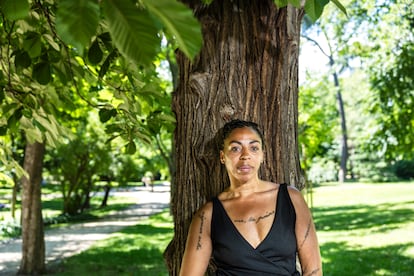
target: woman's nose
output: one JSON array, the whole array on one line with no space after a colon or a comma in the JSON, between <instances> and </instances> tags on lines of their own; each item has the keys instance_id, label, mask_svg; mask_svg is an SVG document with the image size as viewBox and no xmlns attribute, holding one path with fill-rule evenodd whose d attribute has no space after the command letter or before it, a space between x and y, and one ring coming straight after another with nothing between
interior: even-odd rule
<instances>
[{"instance_id":1,"label":"woman's nose","mask_svg":"<svg viewBox=\"0 0 414 276\"><path fill-rule=\"evenodd\" d=\"M243 150L240 157L241 160L245 160L249 158L250 157L248 151L247 150Z\"/></svg>"}]
</instances>

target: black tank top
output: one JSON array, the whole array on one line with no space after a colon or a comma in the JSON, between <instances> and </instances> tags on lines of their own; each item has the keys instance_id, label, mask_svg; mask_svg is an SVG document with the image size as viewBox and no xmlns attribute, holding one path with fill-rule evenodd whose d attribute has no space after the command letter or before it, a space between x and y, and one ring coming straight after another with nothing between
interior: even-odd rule
<instances>
[{"instance_id":1,"label":"black tank top","mask_svg":"<svg viewBox=\"0 0 414 276\"><path fill-rule=\"evenodd\" d=\"M278 190L276 209L276 214L273 223L269 232L262 242L254 249L244 238L237 229L226 212L222 204L218 198L213 198L213 209L211 225L211 235L213 247L213 260L217 268L216 275L235 275L239 276L246 275L300 275L296 268L296 256L297 246L295 232L295 226L296 214L288 192L286 184L281 184Z\"/></svg>"}]
</instances>

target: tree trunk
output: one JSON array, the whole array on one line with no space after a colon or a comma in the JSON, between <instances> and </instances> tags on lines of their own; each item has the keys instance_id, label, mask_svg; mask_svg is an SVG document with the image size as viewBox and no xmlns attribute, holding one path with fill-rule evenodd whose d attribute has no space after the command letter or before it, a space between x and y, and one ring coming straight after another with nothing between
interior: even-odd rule
<instances>
[{"instance_id":1,"label":"tree trunk","mask_svg":"<svg viewBox=\"0 0 414 276\"><path fill-rule=\"evenodd\" d=\"M340 166L338 174L338 181L341 183L345 183L347 173L348 153L347 130L345 112L344 105L342 97L341 88L340 88L338 75L335 71L333 74L334 83L336 90L336 95L341 124L341 155ZM331 55L330 58L330 65L332 69L334 66L334 61Z\"/></svg>"},{"instance_id":2,"label":"tree trunk","mask_svg":"<svg viewBox=\"0 0 414 276\"><path fill-rule=\"evenodd\" d=\"M202 25L204 44L199 55L192 63L178 51L177 60L180 74L177 88L173 97L173 109L176 115L177 123L174 140L175 146L174 158L176 166L172 186L171 210L174 218L175 234L164 255L171 275L178 275L188 229L193 213L203 204L228 186L228 177L220 163L216 135L225 122L235 118L256 121L265 132L265 162L261 171L261 178L280 183L286 182L301 188L305 185L299 162L297 132L298 102L298 64L300 23L304 11L291 7L278 9L272 0L255 1L241 0L214 1L209 5L202 5L199 0L184 0L193 10Z\"/></svg>"},{"instance_id":3,"label":"tree trunk","mask_svg":"<svg viewBox=\"0 0 414 276\"><path fill-rule=\"evenodd\" d=\"M111 188L111 182L108 182L108 184L104 186L104 197L100 206L100 208L106 207L107 205L107 203L109 196Z\"/></svg>"},{"instance_id":4,"label":"tree trunk","mask_svg":"<svg viewBox=\"0 0 414 276\"><path fill-rule=\"evenodd\" d=\"M11 205L11 215L14 220L16 217L16 208L17 198L19 187L19 181L17 176L16 173L13 172L12 174L13 176L13 182L14 184L12 192Z\"/></svg>"},{"instance_id":5,"label":"tree trunk","mask_svg":"<svg viewBox=\"0 0 414 276\"><path fill-rule=\"evenodd\" d=\"M19 274L30 275L45 273L45 248L43 224L41 205L41 186L43 159L45 147L44 143L34 142L36 143L26 145L24 163L24 168L29 177L22 177L22 256L21 265L19 270Z\"/></svg>"}]
</instances>

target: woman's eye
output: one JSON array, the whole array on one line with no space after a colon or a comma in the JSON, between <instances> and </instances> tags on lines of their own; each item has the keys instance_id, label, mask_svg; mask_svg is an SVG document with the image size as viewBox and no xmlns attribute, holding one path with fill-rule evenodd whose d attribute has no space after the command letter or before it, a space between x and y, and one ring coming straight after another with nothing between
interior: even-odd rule
<instances>
[{"instance_id":1,"label":"woman's eye","mask_svg":"<svg viewBox=\"0 0 414 276\"><path fill-rule=\"evenodd\" d=\"M239 152L240 150L240 148L238 147L231 147L230 150L232 152Z\"/></svg>"},{"instance_id":2,"label":"woman's eye","mask_svg":"<svg viewBox=\"0 0 414 276\"><path fill-rule=\"evenodd\" d=\"M260 150L261 149L257 146L254 146L250 149L254 152L256 152Z\"/></svg>"}]
</instances>

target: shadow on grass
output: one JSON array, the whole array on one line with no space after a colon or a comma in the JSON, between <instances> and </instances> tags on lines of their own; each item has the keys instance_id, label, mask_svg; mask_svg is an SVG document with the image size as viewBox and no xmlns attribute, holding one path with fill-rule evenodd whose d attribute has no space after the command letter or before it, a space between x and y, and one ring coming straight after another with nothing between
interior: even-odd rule
<instances>
[{"instance_id":1,"label":"shadow on grass","mask_svg":"<svg viewBox=\"0 0 414 276\"><path fill-rule=\"evenodd\" d=\"M113 237L106 240L98 246L95 246L88 250L65 260L60 265L51 265L52 275L149 275L168 275L168 273L162 255L168 243L172 239L173 231L171 224L167 227L158 227L151 225L139 225L125 228L119 232ZM157 217L157 222L160 222L160 217Z\"/></svg>"},{"instance_id":2,"label":"shadow on grass","mask_svg":"<svg viewBox=\"0 0 414 276\"><path fill-rule=\"evenodd\" d=\"M320 208L316 207L312 209L316 226L318 230L329 231L352 230L371 229L379 232L383 232L395 229L400 225L412 220L413 210L409 205L413 205L414 201L409 202L401 202L397 204L388 203L377 205L355 205L349 206L327 207Z\"/></svg>"},{"instance_id":3,"label":"shadow on grass","mask_svg":"<svg viewBox=\"0 0 414 276\"><path fill-rule=\"evenodd\" d=\"M413 243L393 245L389 246L374 248L364 248L360 249L356 248L349 248L346 243L327 243L321 246L321 251L326 253L323 254L324 264L324 276L340 276L344 275L351 276L355 275L356 276L382 275L409 276L414 275L414 259L401 254L408 248L414 246L414 241Z\"/></svg>"}]
</instances>

